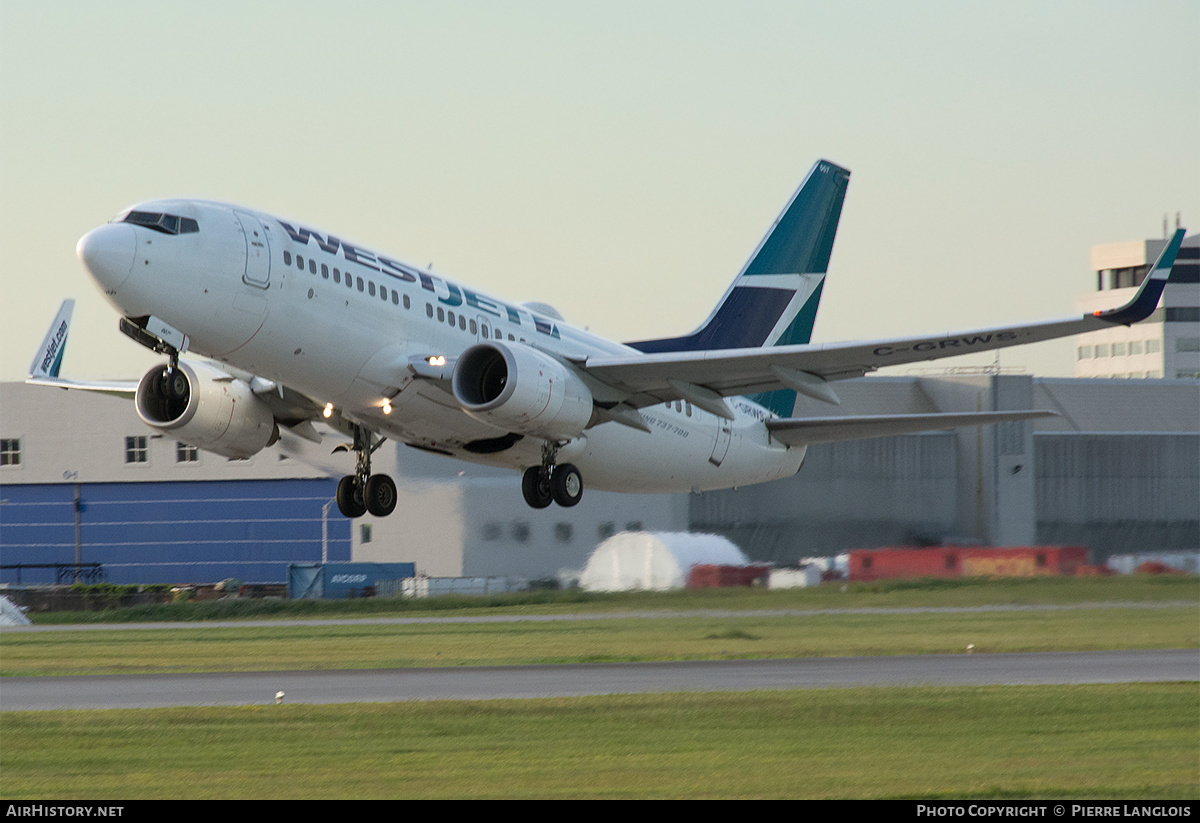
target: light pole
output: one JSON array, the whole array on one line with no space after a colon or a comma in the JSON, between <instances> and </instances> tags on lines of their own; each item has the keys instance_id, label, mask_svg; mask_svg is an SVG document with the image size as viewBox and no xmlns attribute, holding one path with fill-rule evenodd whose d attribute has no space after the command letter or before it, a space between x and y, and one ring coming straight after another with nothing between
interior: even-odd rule
<instances>
[{"instance_id":1,"label":"light pole","mask_svg":"<svg viewBox=\"0 0 1200 823\"><path fill-rule=\"evenodd\" d=\"M322 506L322 564L328 563L328 516L330 508L335 502L334 498L330 500Z\"/></svg>"}]
</instances>

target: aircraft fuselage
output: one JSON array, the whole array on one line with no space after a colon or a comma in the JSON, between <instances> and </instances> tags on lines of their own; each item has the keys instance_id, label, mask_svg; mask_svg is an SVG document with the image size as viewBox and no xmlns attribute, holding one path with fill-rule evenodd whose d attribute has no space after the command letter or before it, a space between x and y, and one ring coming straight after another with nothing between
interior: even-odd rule
<instances>
[{"instance_id":1,"label":"aircraft fuselage","mask_svg":"<svg viewBox=\"0 0 1200 823\"><path fill-rule=\"evenodd\" d=\"M535 308L504 301L298 223L226 204L182 199L140 203L133 211L191 219L196 230L171 232L139 223L113 222L93 230L80 241L79 253L107 299L127 318L155 317L187 336L187 350L304 393L347 420L413 446L480 463L522 469L542 461L542 438L520 437L468 415L446 389L409 366L440 356L451 360L474 344L489 340L527 346L570 364L592 357L638 354L630 347L600 338ZM731 398L732 421L681 400L640 409L648 432L610 421L593 425L563 444L557 456L578 466L589 487L616 491L669 492L723 488L786 477L798 471L806 449L773 443L763 422L772 413L745 398Z\"/></svg>"}]
</instances>

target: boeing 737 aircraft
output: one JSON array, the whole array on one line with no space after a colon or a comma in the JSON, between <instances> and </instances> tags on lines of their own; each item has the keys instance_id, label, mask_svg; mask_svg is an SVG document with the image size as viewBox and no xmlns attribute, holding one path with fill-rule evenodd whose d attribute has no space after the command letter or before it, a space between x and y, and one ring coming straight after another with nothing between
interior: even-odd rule
<instances>
[{"instance_id":1,"label":"boeing 737 aircraft","mask_svg":"<svg viewBox=\"0 0 1200 823\"><path fill-rule=\"evenodd\" d=\"M371 455L386 438L456 458L523 471L523 497L532 508L579 503L584 486L631 493L722 489L783 478L799 470L809 444L1026 419L1050 413L1034 411L862 416L792 417L797 392L837 405L833 383L889 366L1042 341L1145 319L1156 308L1184 233L1177 231L1129 304L1109 311L1054 321L868 342L809 343L850 174L830 161L818 161L703 325L687 336L618 344L569 325L550 306L501 300L301 223L222 203L188 199L159 200L136 205L81 238L77 253L108 301L121 313L120 331L168 358L135 383L86 383L58 376L73 302L66 300L33 363L29 383L112 392L132 397L142 421L175 440L232 458L246 458L290 435L320 442L319 421L351 437L357 467L338 484L337 503L345 516L390 515L398 500L393 479L371 471ZM206 359L181 359L189 351Z\"/></svg>"}]
</instances>

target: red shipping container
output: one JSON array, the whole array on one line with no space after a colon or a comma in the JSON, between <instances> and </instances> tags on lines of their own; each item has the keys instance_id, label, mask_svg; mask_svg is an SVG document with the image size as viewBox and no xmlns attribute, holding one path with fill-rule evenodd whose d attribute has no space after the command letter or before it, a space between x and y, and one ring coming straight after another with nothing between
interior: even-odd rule
<instances>
[{"instance_id":1,"label":"red shipping container","mask_svg":"<svg viewBox=\"0 0 1200 823\"><path fill-rule=\"evenodd\" d=\"M1015 577L1076 574L1087 562L1087 548L1082 546L980 547L945 546L928 548L889 548L870 550L852 550L849 554L849 580L861 581L901 578L954 578L967 576Z\"/></svg>"},{"instance_id":2,"label":"red shipping container","mask_svg":"<svg viewBox=\"0 0 1200 823\"><path fill-rule=\"evenodd\" d=\"M761 565L737 566L706 564L695 564L690 568L686 584L687 588L707 588L754 585L755 581L765 579L769 573L769 566Z\"/></svg>"}]
</instances>

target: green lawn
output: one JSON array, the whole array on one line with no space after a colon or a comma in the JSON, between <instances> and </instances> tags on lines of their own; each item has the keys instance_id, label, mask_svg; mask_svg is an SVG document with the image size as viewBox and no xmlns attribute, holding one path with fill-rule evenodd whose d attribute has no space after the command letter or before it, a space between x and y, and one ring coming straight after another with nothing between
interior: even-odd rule
<instances>
[{"instance_id":1,"label":"green lawn","mask_svg":"<svg viewBox=\"0 0 1200 823\"><path fill-rule=\"evenodd\" d=\"M1197 683L1087 686L865 689L599 697L569 699L72 712L6 713L3 722L0 796L7 800L35 799L242 798L988 798L1197 798L1200 794L1197 736L1200 720Z\"/></svg>"},{"instance_id":2,"label":"green lawn","mask_svg":"<svg viewBox=\"0 0 1200 823\"><path fill-rule=\"evenodd\" d=\"M899 798L1200 798L1200 683L1077 686L833 689L746 693L671 694L536 700L0 713L0 799L129 800L144 798ZM476 600L183 604L152 611L115 610L102 619L209 620L190 628L68 630L43 633L0 632L0 675L262 670L963 652L970 642L978 653L1045 650L1196 647L1200 641L1200 586L1195 578L1134 577L1078 580L940 581L838 586L796 591L731 590L591 596L573 592ZM217 618L360 617L372 614L459 616L546 614L596 615L563 622L233 627ZM979 606L1004 604L1059 604L1049 610L853 614L849 609ZM93 620L95 615L59 616L58 620Z\"/></svg>"},{"instance_id":3,"label":"green lawn","mask_svg":"<svg viewBox=\"0 0 1200 823\"><path fill-rule=\"evenodd\" d=\"M218 625L133 631L97 629L43 633L5 633L0 636L0 675L63 675L202 671L255 671L707 659L957 653L974 643L976 653L1110 649L1196 647L1200 641L1200 610L1189 606L1147 608L1106 606L1015 612L888 614L854 614L835 611L807 616L760 616L593 619L553 622L225 627Z\"/></svg>"},{"instance_id":4,"label":"green lawn","mask_svg":"<svg viewBox=\"0 0 1200 823\"><path fill-rule=\"evenodd\" d=\"M761 609L808 609L923 606L948 607L1008 604L1058 604L1092 602L1143 602L1184 601L1200 605L1200 578L1193 576L1159 575L1127 575L1123 576L1070 578L1056 577L995 579L978 578L877 581L873 583L836 583L801 589L728 588L650 592L592 593L573 590L524 592L480 597L446 596L426 599L382 598L332 601L312 600L291 601L237 600L147 606L87 612L31 614L35 624L53 624L158 621L199 621L240 619L442 615L452 611L467 614L543 614L712 609L743 611Z\"/></svg>"}]
</instances>

